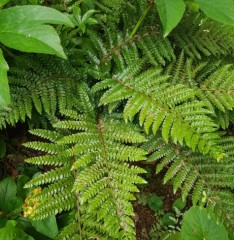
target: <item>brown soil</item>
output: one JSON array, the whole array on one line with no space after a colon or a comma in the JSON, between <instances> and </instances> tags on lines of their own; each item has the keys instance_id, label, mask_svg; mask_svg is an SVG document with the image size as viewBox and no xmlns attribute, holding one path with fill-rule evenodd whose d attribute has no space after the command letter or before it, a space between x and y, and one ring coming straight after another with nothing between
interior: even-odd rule
<instances>
[{"instance_id":1,"label":"brown soil","mask_svg":"<svg viewBox=\"0 0 234 240\"><path fill-rule=\"evenodd\" d=\"M145 185L147 186L141 190L141 194L155 194L163 198L164 202L164 208L165 212L171 211L171 208L174 201L181 196L179 191L175 195L173 192L172 186L168 184L164 185L163 186L162 180L164 176L165 172L161 172L160 174L154 174L148 182L149 184ZM152 225L156 222L157 218L156 214L147 206L144 206L135 201L133 205L134 207L136 218L135 216L136 228L137 236L137 240L150 240L150 238L148 234L150 229ZM155 172L155 167L154 165L150 165L152 169L152 172Z\"/></svg>"}]
</instances>

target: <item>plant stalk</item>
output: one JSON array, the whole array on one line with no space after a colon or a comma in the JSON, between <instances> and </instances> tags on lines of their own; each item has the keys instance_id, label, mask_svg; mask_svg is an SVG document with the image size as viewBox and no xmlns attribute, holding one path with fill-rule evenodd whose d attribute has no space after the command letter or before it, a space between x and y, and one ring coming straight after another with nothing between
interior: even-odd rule
<instances>
[{"instance_id":1,"label":"plant stalk","mask_svg":"<svg viewBox=\"0 0 234 240\"><path fill-rule=\"evenodd\" d=\"M145 18L149 12L151 8L150 4L144 11L141 16L134 28L131 34L130 33L130 38L132 38L136 33L140 26L143 22Z\"/></svg>"}]
</instances>

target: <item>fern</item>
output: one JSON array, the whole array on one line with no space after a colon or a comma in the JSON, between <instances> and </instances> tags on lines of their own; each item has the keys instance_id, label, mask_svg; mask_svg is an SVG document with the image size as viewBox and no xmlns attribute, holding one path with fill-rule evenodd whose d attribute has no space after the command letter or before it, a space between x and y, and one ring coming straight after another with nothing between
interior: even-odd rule
<instances>
[{"instance_id":1,"label":"fern","mask_svg":"<svg viewBox=\"0 0 234 240\"><path fill-rule=\"evenodd\" d=\"M146 171L138 167L129 165L129 161L138 161L144 159L146 152L133 145L147 140L139 133L139 129L133 125L126 124L114 116L110 117L97 115L87 93L87 87L80 87L79 92L82 113L78 113L74 111L66 111L64 113L68 120L60 121L54 125L58 132L52 132L43 130L31 130L32 134L49 139L52 143L34 142L25 144L27 147L46 152L48 155L30 158L25 161L39 165L47 165L54 166L53 169L32 179L25 187L40 186L44 186L42 192L35 197L39 204L35 207L32 216L35 219L40 219L52 214L56 214L62 211L76 208L79 216L77 220L82 227L75 232L84 238L93 237L105 237L102 239L134 239L135 232L133 218L133 209L130 201L135 199L132 193L138 191L135 185L145 183L138 175ZM58 134L65 131L65 135ZM60 236L64 236L63 232Z\"/></svg>"},{"instance_id":2,"label":"fern","mask_svg":"<svg viewBox=\"0 0 234 240\"><path fill-rule=\"evenodd\" d=\"M201 59L204 56L214 56L218 58L223 55L225 56L233 54L233 27L219 23L206 18L202 15L187 14L176 29L173 37L177 46L184 50L187 55L193 58ZM180 34L183 32L184 34Z\"/></svg>"},{"instance_id":3,"label":"fern","mask_svg":"<svg viewBox=\"0 0 234 240\"><path fill-rule=\"evenodd\" d=\"M233 92L234 88L233 81L234 77L234 73L232 65L225 65L225 66L216 71L212 74L201 84L200 88L204 93L204 94L209 102L219 110L223 112L227 111L228 110L232 110L234 106L234 97Z\"/></svg>"},{"instance_id":4,"label":"fern","mask_svg":"<svg viewBox=\"0 0 234 240\"><path fill-rule=\"evenodd\" d=\"M224 25L205 18L200 14L187 13L180 24L173 31L168 38L163 38L161 26L157 25L159 17L152 1L138 0L134 1L112 0L73 1L67 0L61 4L57 1L51 1L53 7L71 13L73 5L79 5L83 14L88 8L97 10L95 17L99 24L79 36L78 29L69 30L62 27L57 29L60 34L69 60L65 61L50 57L18 57L12 64L9 76L13 103L8 108L0 111L0 127L4 128L8 125L15 125L18 121L27 122L31 126L46 126L46 129L35 129L30 132L44 141L37 141L24 144L30 148L41 152L38 156L27 159L27 163L48 166L50 170L34 177L26 187L36 187L37 194L33 197L35 205L32 212L25 212L35 219L40 219L69 210L73 219L60 233L56 239L135 239L132 202L138 185L146 182L139 176L145 171L136 166L135 162L146 159L146 155L150 154L148 161L157 161L157 172L167 169L163 182L172 182L175 191L180 189L183 198L191 197L193 204L204 205L212 211L216 211L221 220L225 220L227 226L233 227L233 177L231 171L233 167L233 137L225 137L232 132L234 99L233 92L233 27ZM151 9L140 26L136 25L147 7Z\"/></svg>"},{"instance_id":5,"label":"fern","mask_svg":"<svg viewBox=\"0 0 234 240\"><path fill-rule=\"evenodd\" d=\"M166 70L165 69L165 73L173 77L174 84L182 83L189 86L196 91L198 99L204 101L209 109L213 112L212 117L219 126L226 130L232 121L233 97L233 66L230 64L226 64L222 66L219 61L213 63L203 62L196 64L193 59L189 58L185 58L184 54L182 53L177 60L169 64Z\"/></svg>"},{"instance_id":6,"label":"fern","mask_svg":"<svg viewBox=\"0 0 234 240\"><path fill-rule=\"evenodd\" d=\"M175 57L174 50L169 40L160 37L158 32L154 31L156 32L153 32L147 36L146 36L138 43L139 47L143 50L147 57L147 60L153 65L157 66L161 64L161 65L165 65L167 60L169 62L175 60Z\"/></svg>"},{"instance_id":7,"label":"fern","mask_svg":"<svg viewBox=\"0 0 234 240\"><path fill-rule=\"evenodd\" d=\"M125 103L124 115L125 121L131 121L139 114L139 122L148 134L151 128L154 134L162 128L163 136L166 142L170 138L176 143L185 144L194 150L198 147L201 152L205 154L209 153L218 159L222 158L223 154L221 150L217 145L218 134L216 132L217 126L211 117L214 113L206 98L199 97L200 92L194 87L197 83L191 79L192 86L180 81L175 86L171 86L171 82L180 77L180 72L176 73L173 64L165 74L159 67L157 69L148 67L148 63L155 65L166 64L166 62L174 59L174 53L165 40L157 40L157 36L149 36L144 34L134 39L129 39L128 35L118 34L116 38L106 30L108 40L108 44L104 43L98 35L90 33L91 40L94 48L88 52L88 57L93 67L87 70L87 74L93 78L99 81L93 88L94 93L99 91L103 95L100 100L100 105L108 105L109 111L114 110ZM193 74L194 79L199 72L205 76L213 69L212 67L206 68L206 64L200 65ZM188 61L188 70L185 74L190 74L189 69L193 63ZM161 41L161 45L152 45L156 41ZM150 53L155 50L158 53L154 56ZM173 54L171 56L163 55L165 52ZM183 57L180 64L183 68ZM145 58L141 58L142 50ZM147 38L152 39L145 43ZM164 51L160 50L162 44ZM185 130L180 132L181 127ZM149 48L141 47L145 45ZM146 66L149 70L144 70ZM107 92L103 94L103 90Z\"/></svg>"},{"instance_id":8,"label":"fern","mask_svg":"<svg viewBox=\"0 0 234 240\"><path fill-rule=\"evenodd\" d=\"M155 135L161 125L162 135L165 141L168 142L170 136L175 143L183 144L183 141L194 150L197 146L201 152L206 153L210 152L217 158L222 158L222 152L216 145L216 140L219 136L215 134L216 126L211 119L208 118L206 114L211 112L205 108L205 102L197 101L195 97L196 92L182 84L178 84L174 86L170 86L168 76L162 75L160 70L148 70L137 76L130 68L116 75L111 79L104 80L94 86L93 91L99 91L108 88L99 101L101 105L107 104L128 99L124 109L124 117L125 121L132 120L139 111L139 122L148 134L150 129L152 126L152 131Z\"/></svg>"},{"instance_id":9,"label":"fern","mask_svg":"<svg viewBox=\"0 0 234 240\"><path fill-rule=\"evenodd\" d=\"M166 145L162 138L152 137L149 143L144 144L144 149L149 151L150 155L147 161L157 161L156 173L161 172L164 168L168 168L164 178L164 183L172 181L174 192L175 192L179 189L181 190L182 198L186 199L190 193L193 204L199 204L203 205L206 203L207 207L214 211L214 208L220 215L227 216L225 218L227 225L234 226L233 197L234 180L232 171L233 167L233 137L223 137L220 141L220 145L224 150L227 155L223 160L222 163L218 163L213 159L207 156L202 155L198 152L194 153L171 143Z\"/></svg>"},{"instance_id":10,"label":"fern","mask_svg":"<svg viewBox=\"0 0 234 240\"><path fill-rule=\"evenodd\" d=\"M20 121L30 120L35 113L35 111L41 115L45 114L49 116L53 116L58 112L72 106L76 101L74 97L77 87L76 88L78 73L72 67L72 66L65 62L52 57L39 59L35 57L28 59L26 68L12 67L10 73L10 83L12 98L12 104L6 109L0 110L0 128L6 127L6 124L13 125ZM26 61L27 59L19 59L22 61Z\"/></svg>"}]
</instances>

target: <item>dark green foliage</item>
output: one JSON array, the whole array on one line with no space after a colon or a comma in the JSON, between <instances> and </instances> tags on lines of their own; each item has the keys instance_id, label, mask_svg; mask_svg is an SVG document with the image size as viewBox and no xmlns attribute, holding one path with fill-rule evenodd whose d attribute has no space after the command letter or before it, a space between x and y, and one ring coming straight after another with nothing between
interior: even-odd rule
<instances>
[{"instance_id":1,"label":"dark green foliage","mask_svg":"<svg viewBox=\"0 0 234 240\"><path fill-rule=\"evenodd\" d=\"M233 28L232 26L224 25L222 23L218 23L210 19L204 18L204 16L202 15L187 14L179 25L174 32L173 37L175 41L179 48L183 49L186 54L191 57L201 59L205 56L213 56L217 57L225 56L233 54L233 41L234 37ZM183 32L185 34L180 34Z\"/></svg>"},{"instance_id":2,"label":"dark green foliage","mask_svg":"<svg viewBox=\"0 0 234 240\"><path fill-rule=\"evenodd\" d=\"M148 200L148 204L151 209L156 212L162 209L163 207L163 202L162 198L156 195L153 195L149 197Z\"/></svg>"},{"instance_id":3,"label":"dark green foliage","mask_svg":"<svg viewBox=\"0 0 234 240\"><path fill-rule=\"evenodd\" d=\"M169 212L170 213L166 213L162 218L162 221L164 225L175 225L175 222L170 218L174 218L175 217L174 214Z\"/></svg>"},{"instance_id":4,"label":"dark green foliage","mask_svg":"<svg viewBox=\"0 0 234 240\"><path fill-rule=\"evenodd\" d=\"M137 22L149 3L145 0L129 1L77 1L83 12L94 8L99 11L92 16L98 21L98 25L88 26L81 37L78 30L59 29L68 57L67 61L49 57L23 57L11 63L10 82L13 102L9 109L0 110L0 124L2 128L20 121L25 121L31 125L48 125L47 129L34 129L30 131L40 140L24 144L28 147L45 153L25 160L29 163L47 166L48 171L35 177L26 186L42 187L42 191L34 198L38 203L33 210L32 218L45 219L48 215L71 211L72 219L62 230L56 239L135 239L135 229L131 201L135 199L133 194L138 191L137 185L145 183L140 174L146 172L135 163L146 159L157 162L156 171L158 173L165 169L164 183L171 182L175 192L181 190L183 200L191 196L193 204L206 206L208 210L214 212L232 230L234 225L233 166L233 136L234 80L234 69L232 64L234 40L234 28L206 19L202 14L186 13L181 23L173 31L168 38L162 38L162 28L157 25L159 18L153 6L133 38L131 34ZM76 1L65 1L68 13Z\"/></svg>"},{"instance_id":5,"label":"dark green foliage","mask_svg":"<svg viewBox=\"0 0 234 240\"><path fill-rule=\"evenodd\" d=\"M35 56L31 56L30 58L24 58L24 57L17 59L19 63L17 67L12 67L10 71L9 82L11 87L12 103L8 108L0 112L0 127L6 127L6 124L14 125L19 121L25 121L34 117L36 111L41 115L45 114L52 117L58 110L62 111L73 106L76 101L74 97L77 89L76 84L79 77L77 72L69 63L57 59L53 57L47 57L39 59Z\"/></svg>"},{"instance_id":6,"label":"dark green foliage","mask_svg":"<svg viewBox=\"0 0 234 240\"><path fill-rule=\"evenodd\" d=\"M181 199L182 198L179 198L175 200L175 201L172 205L172 209L176 209L180 210L180 211L184 209L186 205L186 201Z\"/></svg>"}]
</instances>

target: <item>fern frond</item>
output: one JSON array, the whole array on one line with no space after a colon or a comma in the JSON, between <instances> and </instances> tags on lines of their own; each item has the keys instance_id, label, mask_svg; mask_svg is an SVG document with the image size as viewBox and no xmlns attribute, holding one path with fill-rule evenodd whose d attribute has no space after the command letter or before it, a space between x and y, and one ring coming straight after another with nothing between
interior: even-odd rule
<instances>
[{"instance_id":1,"label":"fern frond","mask_svg":"<svg viewBox=\"0 0 234 240\"><path fill-rule=\"evenodd\" d=\"M170 136L174 142L185 143L194 150L197 146L201 152L206 153L211 152L211 155L222 158L222 152L217 145L216 141L219 137L214 131L218 128L215 124L207 115L207 113L213 113L206 108L206 104L207 103L195 100L196 91L182 84L178 84L174 86L169 85L169 76L164 75L163 76L159 70L148 70L135 77L130 69L113 76L112 81L108 79L96 84L93 88L94 92L99 91L104 86L109 88L102 96L100 100L100 105L105 105L114 102L122 101L128 99L124 109L124 117L125 121L132 121L139 111L139 121L147 133L149 133L151 127L154 134L161 128L162 135L165 141L168 142Z\"/></svg>"},{"instance_id":2,"label":"fern frond","mask_svg":"<svg viewBox=\"0 0 234 240\"><path fill-rule=\"evenodd\" d=\"M51 57L42 59L34 57L26 62L29 64L23 67L25 68L17 67L12 67L9 76L9 82L11 90L12 100L12 104L6 109L1 109L0 114L0 128L6 127L6 124L15 125L17 122L22 121L30 120L35 111L41 114L55 115L55 113L71 107L76 101L74 97L76 93L76 85L78 74L69 63Z\"/></svg>"},{"instance_id":3,"label":"fern frond","mask_svg":"<svg viewBox=\"0 0 234 240\"><path fill-rule=\"evenodd\" d=\"M171 63L168 67L165 72L170 75L171 75L175 84L183 83L189 86L196 91L197 98L205 103L208 108L212 111L215 116L217 122L225 129L229 124L229 120L228 113L232 110L234 105L233 90L234 89L233 82L233 66L230 64L221 66L218 62L210 65L206 62L199 63L198 65L192 60L188 58L185 61L183 52L182 53L176 62ZM206 114L210 114L207 111ZM193 112L196 114L196 111Z\"/></svg>"},{"instance_id":4,"label":"fern frond","mask_svg":"<svg viewBox=\"0 0 234 240\"><path fill-rule=\"evenodd\" d=\"M160 36L158 32L158 34L152 34L152 32L150 36L150 34L142 39L137 44L142 50L150 63L155 66L161 65L165 65L167 60L168 63L169 62L175 60L175 56L173 48L169 40Z\"/></svg>"},{"instance_id":5,"label":"fern frond","mask_svg":"<svg viewBox=\"0 0 234 240\"><path fill-rule=\"evenodd\" d=\"M38 186L42 185L44 189L34 198L38 203L33 212L33 218L38 219L44 218L50 214L55 214L72 209L77 209L79 217L78 221L83 227L77 230L79 235L92 237L101 236L105 239L134 239L135 231L133 217L133 208L130 202L135 199L133 193L138 191L136 185L146 183L139 175L146 172L137 166L130 166L129 161L137 161L145 159L145 151L135 145L146 141L146 139L140 132L141 130L133 124L129 124L122 122L117 114L111 117L97 114L88 89L87 85L81 84L79 87L78 94L80 102L80 114L73 111L64 111L69 120L58 121L54 126L56 129L55 135L48 131L35 130L31 132L53 142L34 142L26 143L25 146L49 153L43 156L33 157L25 161L35 164L61 166L37 176L27 183L26 187Z\"/></svg>"},{"instance_id":6,"label":"fern frond","mask_svg":"<svg viewBox=\"0 0 234 240\"><path fill-rule=\"evenodd\" d=\"M68 171L70 170L68 166L64 166L66 167L62 167L55 169L50 170L50 171L43 174L41 174L29 181L25 186L26 188L39 186L42 185L49 183L50 183L60 180L58 179L63 179L71 176L70 172ZM30 162L32 163L32 159Z\"/></svg>"},{"instance_id":7,"label":"fern frond","mask_svg":"<svg viewBox=\"0 0 234 240\"><path fill-rule=\"evenodd\" d=\"M32 129L34 130L29 130L30 133L34 135L48 140L52 142L56 142L56 140L57 140L61 137L60 134L54 131L47 130L41 129Z\"/></svg>"},{"instance_id":8,"label":"fern frond","mask_svg":"<svg viewBox=\"0 0 234 240\"><path fill-rule=\"evenodd\" d=\"M232 26L225 25L204 17L201 13L201 15L194 16L194 14L187 14L183 19L179 25L175 30L173 36L175 42L177 46L181 48L189 57L201 59L204 56L212 56L218 57L222 55L233 55L233 30Z\"/></svg>"},{"instance_id":9,"label":"fern frond","mask_svg":"<svg viewBox=\"0 0 234 240\"><path fill-rule=\"evenodd\" d=\"M125 125L125 132L118 131L119 123L112 120L104 119L97 121L96 132L91 131L91 135L86 138L82 138L82 144L87 145L90 141L98 141L99 144L92 145L92 148L88 148L81 151L73 151L77 154L81 154L79 158L77 155L77 160L73 167L75 169L79 172L78 177L75 182L73 189L80 192L80 203L88 208L87 213L92 216L94 212L98 211L98 217L96 221L100 222L104 222L104 226L107 227L108 234L114 238L115 236L119 236L118 231L122 228L121 224L129 219L127 212L133 212L132 208L127 201L135 199L130 192L137 190L134 184L143 183L141 179L137 175L145 171L136 167L132 168L129 168L128 164L120 165L121 161L138 160L143 160L144 152L133 147L127 146L122 146L119 141L124 142L126 139L127 125ZM133 236L134 234L134 230L130 230L133 223L131 220L123 231L126 235ZM118 132L119 136L117 135L117 142L110 134L111 128L114 132ZM78 132L75 136L71 134L71 140L76 138L79 142L79 135L83 134ZM60 143L67 143L69 137L61 139ZM123 212L123 216L116 217L118 211ZM131 141L127 136L127 140L130 144ZM141 140L145 140L142 136ZM119 186L126 186L123 188Z\"/></svg>"},{"instance_id":10,"label":"fern frond","mask_svg":"<svg viewBox=\"0 0 234 240\"><path fill-rule=\"evenodd\" d=\"M37 206L36 207L33 212L33 218L36 219L43 219L51 215L55 215L64 211L68 211L74 208L74 204L76 200L76 198L72 192L71 193L71 188L67 188L57 194L53 194L53 196L45 197L44 197L37 202L41 203Z\"/></svg>"},{"instance_id":11,"label":"fern frond","mask_svg":"<svg viewBox=\"0 0 234 240\"><path fill-rule=\"evenodd\" d=\"M232 110L234 106L234 83L233 85L234 73L233 66L231 65L226 65L216 71L212 74L200 85L200 90L205 93L203 93L209 102L219 110L223 112L227 111L228 110Z\"/></svg>"},{"instance_id":12,"label":"fern frond","mask_svg":"<svg viewBox=\"0 0 234 240\"><path fill-rule=\"evenodd\" d=\"M152 147L148 143L144 145L144 150L148 149L150 153L149 160L151 162L154 158L157 162L156 172L159 173L163 168L168 168L164 178L164 184L171 180L173 183L173 188L175 193L179 188L181 191L182 198L186 199L190 193L191 195L193 204L200 204L204 206L205 202L210 209L219 209L221 214L228 214L230 218L225 218L228 225L233 224L234 220L234 211L229 208L234 204L234 195L232 191L234 187L234 180L232 171L234 164L233 159L233 147L234 141L233 137L223 137L220 141L220 145L226 153L226 157L219 163L214 159L208 156L203 156L197 152L193 153L185 148L181 148L173 144L167 144L160 138L154 137L156 138L150 140ZM227 192L228 196L226 200L224 197L224 192ZM206 193L206 197L204 201L204 191Z\"/></svg>"},{"instance_id":13,"label":"fern frond","mask_svg":"<svg viewBox=\"0 0 234 240\"><path fill-rule=\"evenodd\" d=\"M77 237L76 238L80 235L77 234L78 230L78 225L76 221L73 222L64 227L62 230L55 239L57 240L61 240L61 239L65 240L69 240L73 238L73 237Z\"/></svg>"}]
</instances>

